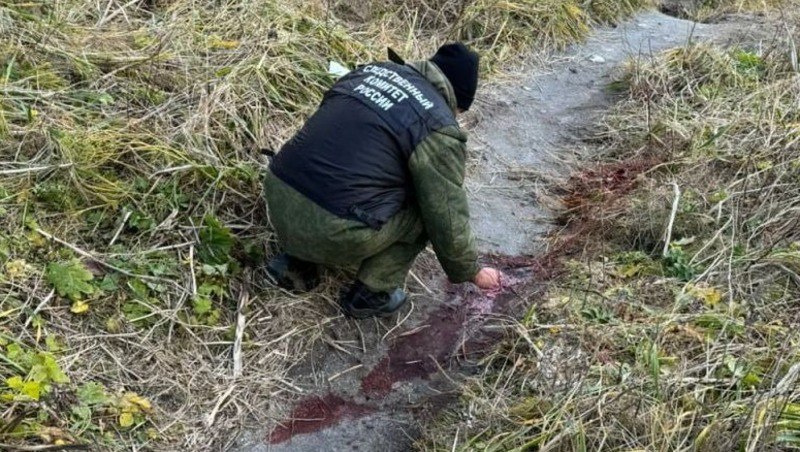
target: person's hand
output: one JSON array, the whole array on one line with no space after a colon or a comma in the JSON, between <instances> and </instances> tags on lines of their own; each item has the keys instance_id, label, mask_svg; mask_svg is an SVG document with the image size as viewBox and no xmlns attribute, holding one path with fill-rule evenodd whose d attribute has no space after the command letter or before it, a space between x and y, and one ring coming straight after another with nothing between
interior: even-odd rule
<instances>
[{"instance_id":1,"label":"person's hand","mask_svg":"<svg viewBox=\"0 0 800 452\"><path fill-rule=\"evenodd\" d=\"M498 288L501 284L501 272L491 267L484 267L478 272L473 281L478 287L485 290Z\"/></svg>"}]
</instances>

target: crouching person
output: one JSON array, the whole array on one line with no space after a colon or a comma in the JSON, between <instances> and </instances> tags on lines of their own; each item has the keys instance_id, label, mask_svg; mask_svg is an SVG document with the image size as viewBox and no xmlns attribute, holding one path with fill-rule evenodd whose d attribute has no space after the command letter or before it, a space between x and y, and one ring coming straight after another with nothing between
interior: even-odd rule
<instances>
[{"instance_id":1,"label":"crouching person","mask_svg":"<svg viewBox=\"0 0 800 452\"><path fill-rule=\"evenodd\" d=\"M406 64L395 55L392 62L382 62L361 66L341 79L325 95L317 111L272 160L264 184L270 219L284 252L270 261L267 272L276 284L291 290L310 289L317 281L317 265L357 269L357 279L339 299L344 314L357 318L391 315L408 299L402 288L415 258L430 242L440 263L452 283L472 282L486 290L500 285L500 273L492 268L480 268L469 220L469 212L464 188L466 136L459 128L455 115L470 108L478 83L478 56L460 43L442 46L430 60Z\"/></svg>"}]
</instances>

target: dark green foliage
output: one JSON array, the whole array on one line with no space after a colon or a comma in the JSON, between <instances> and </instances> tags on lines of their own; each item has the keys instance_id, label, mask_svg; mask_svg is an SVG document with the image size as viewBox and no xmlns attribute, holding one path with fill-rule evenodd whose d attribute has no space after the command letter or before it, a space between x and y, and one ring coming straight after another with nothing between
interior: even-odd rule
<instances>
[{"instance_id":1,"label":"dark green foliage","mask_svg":"<svg viewBox=\"0 0 800 452\"><path fill-rule=\"evenodd\" d=\"M67 262L54 262L49 264L47 268L47 280L52 284L59 296L70 298L72 300L77 300L87 295L91 295L96 289L89 283L93 278L93 276L78 259L74 259Z\"/></svg>"},{"instance_id":2,"label":"dark green foliage","mask_svg":"<svg viewBox=\"0 0 800 452\"><path fill-rule=\"evenodd\" d=\"M669 249L668 254L664 257L663 262L665 273L669 276L675 277L688 282L696 275L697 270L694 266L690 264L690 259L682 248L673 246Z\"/></svg>"},{"instance_id":3,"label":"dark green foliage","mask_svg":"<svg viewBox=\"0 0 800 452\"><path fill-rule=\"evenodd\" d=\"M235 242L234 237L229 229L222 224L218 219L211 215L206 215L203 220L203 225L198 234L200 239L200 243L198 249L198 256L202 262L213 265L217 265L224 264L231 261L231 251Z\"/></svg>"}]
</instances>

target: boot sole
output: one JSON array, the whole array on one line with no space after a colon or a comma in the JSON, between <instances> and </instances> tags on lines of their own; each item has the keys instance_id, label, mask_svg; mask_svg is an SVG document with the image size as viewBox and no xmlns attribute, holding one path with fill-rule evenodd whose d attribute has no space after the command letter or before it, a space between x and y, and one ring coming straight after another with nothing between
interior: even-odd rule
<instances>
[{"instance_id":1,"label":"boot sole","mask_svg":"<svg viewBox=\"0 0 800 452\"><path fill-rule=\"evenodd\" d=\"M369 309L357 310L342 307L342 310L345 316L356 319L365 319L374 317L385 318L390 317L396 313L402 306L402 305L397 309L390 312L385 311L373 310Z\"/></svg>"},{"instance_id":2,"label":"boot sole","mask_svg":"<svg viewBox=\"0 0 800 452\"><path fill-rule=\"evenodd\" d=\"M405 298L397 307L390 311L387 311L379 309L361 309L353 308L344 304L340 304L341 309L346 316L357 319L364 319L374 317L386 318L391 316L398 312L407 302L409 298Z\"/></svg>"}]
</instances>

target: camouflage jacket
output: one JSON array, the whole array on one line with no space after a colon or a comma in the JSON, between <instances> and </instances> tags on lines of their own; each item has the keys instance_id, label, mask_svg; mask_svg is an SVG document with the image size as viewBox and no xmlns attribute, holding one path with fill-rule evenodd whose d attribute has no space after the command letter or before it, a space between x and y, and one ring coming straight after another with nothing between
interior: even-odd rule
<instances>
[{"instance_id":1,"label":"camouflage jacket","mask_svg":"<svg viewBox=\"0 0 800 452\"><path fill-rule=\"evenodd\" d=\"M470 281L478 272L477 255L474 239L469 222L469 211L466 193L463 187L466 163L466 134L456 127L439 130L431 134L417 146L409 161L409 168L413 182L416 200L420 210L425 228L437 257L451 281L456 282ZM453 89L443 73L432 62L424 61L410 64L422 74L443 94L451 108L455 111L456 101Z\"/></svg>"},{"instance_id":2,"label":"camouflage jacket","mask_svg":"<svg viewBox=\"0 0 800 452\"><path fill-rule=\"evenodd\" d=\"M430 133L417 145L408 161L411 186L413 211L419 212L424 229L443 268L451 281L457 283L471 281L478 271L477 254L469 222L469 210L463 185L465 173L466 149L466 135L456 126L449 126ZM286 251L308 260L334 265L347 261L366 258L371 238L375 238L374 253L380 252L380 243L384 243L387 234L402 233L390 230L396 225L391 221L379 232L361 222L339 217L324 209L276 177L271 177L265 186L271 187L273 194L266 193L271 218ZM425 61L409 64L432 84L444 97L452 111L456 106L455 95L449 82L444 75L433 63ZM300 215L305 216L304 227L299 227L297 222ZM332 237L326 241L318 241L318 237ZM282 229L287 237L280 237Z\"/></svg>"}]
</instances>

